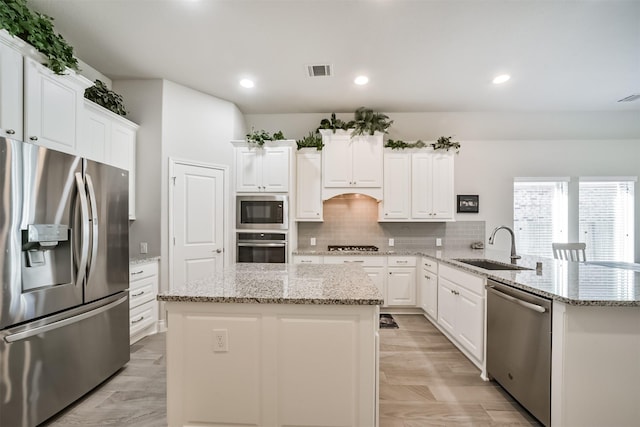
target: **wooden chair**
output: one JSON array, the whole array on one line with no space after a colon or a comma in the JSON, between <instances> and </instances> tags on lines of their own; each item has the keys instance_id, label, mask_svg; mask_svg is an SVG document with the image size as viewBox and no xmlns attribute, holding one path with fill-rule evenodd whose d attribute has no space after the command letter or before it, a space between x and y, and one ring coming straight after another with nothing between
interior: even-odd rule
<instances>
[{"instance_id":1,"label":"wooden chair","mask_svg":"<svg viewBox=\"0 0 640 427\"><path fill-rule=\"evenodd\" d=\"M569 261L586 262L586 252L585 254L586 244L584 243L552 243L553 254L555 259L557 259Z\"/></svg>"}]
</instances>

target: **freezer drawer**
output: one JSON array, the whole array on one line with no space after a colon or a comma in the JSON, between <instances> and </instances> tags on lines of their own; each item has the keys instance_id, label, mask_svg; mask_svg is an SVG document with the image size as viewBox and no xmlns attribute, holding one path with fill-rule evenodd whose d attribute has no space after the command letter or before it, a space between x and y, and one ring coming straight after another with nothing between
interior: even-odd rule
<instances>
[{"instance_id":1,"label":"freezer drawer","mask_svg":"<svg viewBox=\"0 0 640 427\"><path fill-rule=\"evenodd\" d=\"M129 361L129 307L127 293L121 293L93 304L13 329L0 332L0 371L2 375L0 382L0 426L29 427L37 425L66 407L113 374Z\"/></svg>"}]
</instances>

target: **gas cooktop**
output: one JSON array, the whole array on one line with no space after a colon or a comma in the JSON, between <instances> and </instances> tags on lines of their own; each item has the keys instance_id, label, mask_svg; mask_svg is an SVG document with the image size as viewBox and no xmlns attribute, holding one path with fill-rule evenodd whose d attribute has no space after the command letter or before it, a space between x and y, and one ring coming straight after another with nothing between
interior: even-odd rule
<instances>
[{"instance_id":1,"label":"gas cooktop","mask_svg":"<svg viewBox=\"0 0 640 427\"><path fill-rule=\"evenodd\" d=\"M346 251L355 252L374 252L378 251L378 247L370 245L328 245L328 251L339 251L348 252Z\"/></svg>"}]
</instances>

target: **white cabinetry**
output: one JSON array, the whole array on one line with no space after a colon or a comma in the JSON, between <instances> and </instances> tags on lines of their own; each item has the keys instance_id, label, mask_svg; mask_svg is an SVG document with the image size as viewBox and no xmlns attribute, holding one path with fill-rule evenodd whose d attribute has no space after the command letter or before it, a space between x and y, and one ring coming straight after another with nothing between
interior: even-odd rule
<instances>
[{"instance_id":1,"label":"white cabinetry","mask_svg":"<svg viewBox=\"0 0 640 427\"><path fill-rule=\"evenodd\" d=\"M17 49L26 45L2 30L0 33L0 136L4 136L12 139L23 140L23 57L21 52Z\"/></svg>"},{"instance_id":2,"label":"white cabinetry","mask_svg":"<svg viewBox=\"0 0 640 427\"><path fill-rule=\"evenodd\" d=\"M389 256L387 262L388 266L387 291L387 306L416 306L416 258L412 256Z\"/></svg>"},{"instance_id":3,"label":"white cabinetry","mask_svg":"<svg viewBox=\"0 0 640 427\"><path fill-rule=\"evenodd\" d=\"M90 101L85 100L82 118L82 137L78 144L77 151L79 155L129 171L129 219L135 219L135 186L136 140L138 125Z\"/></svg>"},{"instance_id":4,"label":"white cabinetry","mask_svg":"<svg viewBox=\"0 0 640 427\"><path fill-rule=\"evenodd\" d=\"M339 194L348 193L359 193L366 194L379 200L382 198L383 171L383 135L379 134L351 137L350 131L321 131L324 145L322 152L322 161L323 171L322 175L323 187L322 199L325 200Z\"/></svg>"},{"instance_id":5,"label":"white cabinetry","mask_svg":"<svg viewBox=\"0 0 640 427\"><path fill-rule=\"evenodd\" d=\"M387 302L387 295L386 266L386 256L370 256L346 255L344 256L328 256L324 257L324 264L338 264L353 263L362 265L364 270L371 279L382 295L385 302L384 305L389 305Z\"/></svg>"},{"instance_id":6,"label":"white cabinetry","mask_svg":"<svg viewBox=\"0 0 640 427\"><path fill-rule=\"evenodd\" d=\"M288 192L289 188L291 152L291 144L296 141L278 141L271 143L267 142L261 147L254 144L232 141L235 147L236 187L236 192Z\"/></svg>"},{"instance_id":7,"label":"white cabinetry","mask_svg":"<svg viewBox=\"0 0 640 427\"><path fill-rule=\"evenodd\" d=\"M454 220L454 159L452 153L443 153L426 150L398 152L389 150L384 154L384 194L383 201L380 205L379 221L406 221L419 222L426 221L441 221Z\"/></svg>"},{"instance_id":8,"label":"white cabinetry","mask_svg":"<svg viewBox=\"0 0 640 427\"><path fill-rule=\"evenodd\" d=\"M484 309L485 291L485 279L462 271L440 263L438 270L438 324L442 329L464 353L468 355L477 365L482 366L484 361L484 333L485 313Z\"/></svg>"},{"instance_id":9,"label":"white cabinetry","mask_svg":"<svg viewBox=\"0 0 640 427\"><path fill-rule=\"evenodd\" d=\"M421 219L443 220L454 219L454 158L452 153L430 152L432 153L416 153L412 155L412 218Z\"/></svg>"},{"instance_id":10,"label":"white cabinetry","mask_svg":"<svg viewBox=\"0 0 640 427\"><path fill-rule=\"evenodd\" d=\"M438 315L438 263L426 257L422 257L420 276L418 281L419 285L419 305L423 310L433 321L437 321Z\"/></svg>"},{"instance_id":11,"label":"white cabinetry","mask_svg":"<svg viewBox=\"0 0 640 427\"><path fill-rule=\"evenodd\" d=\"M143 263L135 263L130 266L130 343L132 344L145 336L153 334L157 332L158 311L158 305L156 299L158 288L158 261L150 261Z\"/></svg>"},{"instance_id":12,"label":"white cabinetry","mask_svg":"<svg viewBox=\"0 0 640 427\"><path fill-rule=\"evenodd\" d=\"M293 263L296 264L323 264L323 257L319 255L294 255L293 258Z\"/></svg>"},{"instance_id":13,"label":"white cabinetry","mask_svg":"<svg viewBox=\"0 0 640 427\"><path fill-rule=\"evenodd\" d=\"M25 125L25 140L50 148L72 154L77 154L77 145L84 90L92 84L89 80L74 73L66 75L56 75L50 70L31 58L26 57L24 61Z\"/></svg>"},{"instance_id":14,"label":"white cabinetry","mask_svg":"<svg viewBox=\"0 0 640 427\"><path fill-rule=\"evenodd\" d=\"M323 216L321 168L322 161L320 152L315 149L303 149L297 152L296 175L296 219L302 221L323 221Z\"/></svg>"}]
</instances>

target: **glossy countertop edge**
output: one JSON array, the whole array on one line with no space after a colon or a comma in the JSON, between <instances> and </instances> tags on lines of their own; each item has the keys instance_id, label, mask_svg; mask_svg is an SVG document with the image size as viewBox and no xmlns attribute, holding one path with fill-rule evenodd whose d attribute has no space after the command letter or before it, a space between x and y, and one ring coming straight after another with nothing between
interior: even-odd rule
<instances>
[{"instance_id":1,"label":"glossy countertop edge","mask_svg":"<svg viewBox=\"0 0 640 427\"><path fill-rule=\"evenodd\" d=\"M559 264L568 262L548 258L529 256L524 256L516 262L516 265L531 269L522 271L514 270L501 271L484 269L459 262L457 259L486 259L508 264L511 262L508 253L483 249L456 249L452 250L438 249L401 249L392 251L361 252L349 251L318 251L302 250L294 251L292 255L305 256L338 256L342 255L351 256L423 256L473 274L479 275L527 292L574 306L638 307L640 307L640 300L624 300L602 299L587 300L571 298L544 290L520 280L516 277L524 272L528 274L535 270L537 261L542 263L542 271L550 269ZM609 272L614 268L593 265L588 268Z\"/></svg>"}]
</instances>

